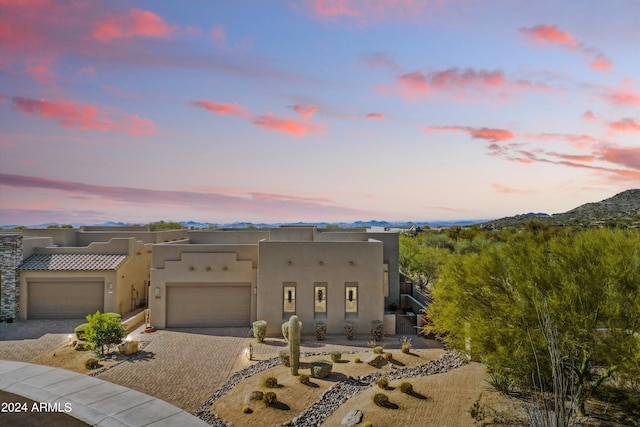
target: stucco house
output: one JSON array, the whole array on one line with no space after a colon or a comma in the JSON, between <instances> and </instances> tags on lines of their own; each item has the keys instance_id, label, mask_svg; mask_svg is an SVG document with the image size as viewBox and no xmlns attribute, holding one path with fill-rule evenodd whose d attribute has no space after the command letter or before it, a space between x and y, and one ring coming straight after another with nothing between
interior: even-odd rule
<instances>
[{"instance_id":1,"label":"stucco house","mask_svg":"<svg viewBox=\"0 0 640 427\"><path fill-rule=\"evenodd\" d=\"M328 333L342 333L345 321L353 321L364 334L373 320L385 320L385 307L400 304L398 233L383 230L347 229L322 229L312 226L284 226L279 228L255 229L174 230L165 232L152 232L142 227L87 227L76 229L23 230L21 235L2 236L0 252L14 254L11 261L3 264L2 285L2 316L23 319L50 318L81 318L97 310L124 314L141 305L148 304L152 323L156 328L249 326L257 319L267 320L269 336L280 335L280 325L295 313L311 333L314 322L325 322Z\"/></svg>"}]
</instances>

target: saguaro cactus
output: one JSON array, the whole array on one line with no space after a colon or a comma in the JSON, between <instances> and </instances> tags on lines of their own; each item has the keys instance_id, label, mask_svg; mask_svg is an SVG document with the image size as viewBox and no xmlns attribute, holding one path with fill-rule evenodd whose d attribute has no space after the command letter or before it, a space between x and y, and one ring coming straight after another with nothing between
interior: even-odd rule
<instances>
[{"instance_id":1,"label":"saguaro cactus","mask_svg":"<svg viewBox=\"0 0 640 427\"><path fill-rule=\"evenodd\" d=\"M290 360L291 372L294 377L298 375L300 352L300 323L299 319L296 315L290 316L288 332L289 335L288 340L289 344Z\"/></svg>"}]
</instances>

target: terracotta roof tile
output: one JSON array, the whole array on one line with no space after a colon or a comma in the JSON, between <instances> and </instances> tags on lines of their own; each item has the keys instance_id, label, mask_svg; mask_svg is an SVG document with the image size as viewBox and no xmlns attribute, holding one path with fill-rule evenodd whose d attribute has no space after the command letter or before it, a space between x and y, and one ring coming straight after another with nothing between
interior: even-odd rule
<instances>
[{"instance_id":1,"label":"terracotta roof tile","mask_svg":"<svg viewBox=\"0 0 640 427\"><path fill-rule=\"evenodd\" d=\"M116 254L67 254L57 253L55 254L34 254L27 258L18 268L18 270L47 270L70 271L92 271L115 270L124 262L128 255Z\"/></svg>"}]
</instances>

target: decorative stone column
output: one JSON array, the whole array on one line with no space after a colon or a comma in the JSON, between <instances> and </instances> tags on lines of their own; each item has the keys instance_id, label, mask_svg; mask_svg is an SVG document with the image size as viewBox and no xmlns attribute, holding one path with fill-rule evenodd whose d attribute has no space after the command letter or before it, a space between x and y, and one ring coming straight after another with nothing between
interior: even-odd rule
<instances>
[{"instance_id":1,"label":"decorative stone column","mask_svg":"<svg viewBox=\"0 0 640 427\"><path fill-rule=\"evenodd\" d=\"M22 234L0 234L0 281L1 285L0 306L0 320L17 319L19 310L19 283L16 270L23 260L23 255Z\"/></svg>"}]
</instances>

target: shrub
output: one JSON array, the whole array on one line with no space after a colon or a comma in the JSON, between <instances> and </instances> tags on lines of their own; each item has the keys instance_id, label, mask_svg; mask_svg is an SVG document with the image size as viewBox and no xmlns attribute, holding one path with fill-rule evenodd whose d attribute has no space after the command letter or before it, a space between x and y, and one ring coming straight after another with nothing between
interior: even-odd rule
<instances>
[{"instance_id":1,"label":"shrub","mask_svg":"<svg viewBox=\"0 0 640 427\"><path fill-rule=\"evenodd\" d=\"M355 357L353 360L354 363L361 363L361 359L359 357Z\"/></svg>"},{"instance_id":2,"label":"shrub","mask_svg":"<svg viewBox=\"0 0 640 427\"><path fill-rule=\"evenodd\" d=\"M373 353L376 354L383 354L384 352L384 348L381 346L377 346L373 348Z\"/></svg>"},{"instance_id":3,"label":"shrub","mask_svg":"<svg viewBox=\"0 0 640 427\"><path fill-rule=\"evenodd\" d=\"M398 340L401 346L401 351L407 355L410 351L412 344L412 338L407 337L405 336L400 337L402 338L398 338Z\"/></svg>"},{"instance_id":4,"label":"shrub","mask_svg":"<svg viewBox=\"0 0 640 427\"><path fill-rule=\"evenodd\" d=\"M354 322L347 321L344 325L344 331L346 338L350 340L354 337L356 330L356 325Z\"/></svg>"},{"instance_id":5,"label":"shrub","mask_svg":"<svg viewBox=\"0 0 640 427\"><path fill-rule=\"evenodd\" d=\"M276 378L274 377L266 377L263 382L263 386L269 388L275 388L278 384L278 382Z\"/></svg>"},{"instance_id":6,"label":"shrub","mask_svg":"<svg viewBox=\"0 0 640 427\"><path fill-rule=\"evenodd\" d=\"M244 405L242 408L242 413L249 414L253 412L249 406L248 405Z\"/></svg>"},{"instance_id":7,"label":"shrub","mask_svg":"<svg viewBox=\"0 0 640 427\"><path fill-rule=\"evenodd\" d=\"M98 310L95 314L87 316L88 324L84 332L85 339L96 354L101 356L110 350L111 346L119 344L122 340L128 334L121 323L121 319L119 315L114 313L100 313Z\"/></svg>"},{"instance_id":8,"label":"shrub","mask_svg":"<svg viewBox=\"0 0 640 427\"><path fill-rule=\"evenodd\" d=\"M290 354L288 349L282 349L284 350L280 350L279 355L280 362L286 367L290 367Z\"/></svg>"},{"instance_id":9,"label":"shrub","mask_svg":"<svg viewBox=\"0 0 640 427\"><path fill-rule=\"evenodd\" d=\"M265 406L269 406L276 403L277 402L277 398L276 393L272 392L265 392L263 396L262 401Z\"/></svg>"},{"instance_id":10,"label":"shrub","mask_svg":"<svg viewBox=\"0 0 640 427\"><path fill-rule=\"evenodd\" d=\"M289 337L288 335L289 325L289 321L285 321L281 326L281 331L285 342L288 342Z\"/></svg>"},{"instance_id":11,"label":"shrub","mask_svg":"<svg viewBox=\"0 0 640 427\"><path fill-rule=\"evenodd\" d=\"M394 358L393 357L392 353L388 352L386 353L384 353L383 356L385 360L390 361Z\"/></svg>"},{"instance_id":12,"label":"shrub","mask_svg":"<svg viewBox=\"0 0 640 427\"><path fill-rule=\"evenodd\" d=\"M267 322L264 320L258 320L253 323L253 334L257 341L259 342L263 342L266 335L267 326Z\"/></svg>"},{"instance_id":13,"label":"shrub","mask_svg":"<svg viewBox=\"0 0 640 427\"><path fill-rule=\"evenodd\" d=\"M382 340L384 337L384 323L380 320L375 320L371 322L370 327L370 331L372 338L373 339L377 341Z\"/></svg>"},{"instance_id":14,"label":"shrub","mask_svg":"<svg viewBox=\"0 0 640 427\"><path fill-rule=\"evenodd\" d=\"M413 387L411 383L407 382L403 382L400 386L400 390L402 393L409 394L413 392Z\"/></svg>"},{"instance_id":15,"label":"shrub","mask_svg":"<svg viewBox=\"0 0 640 427\"><path fill-rule=\"evenodd\" d=\"M340 351L332 351L330 354L331 361L333 362L337 362L341 360L342 354Z\"/></svg>"},{"instance_id":16,"label":"shrub","mask_svg":"<svg viewBox=\"0 0 640 427\"><path fill-rule=\"evenodd\" d=\"M314 327L314 333L316 340L320 341L325 339L326 333L326 324L323 322L317 322Z\"/></svg>"},{"instance_id":17,"label":"shrub","mask_svg":"<svg viewBox=\"0 0 640 427\"><path fill-rule=\"evenodd\" d=\"M499 372L491 372L487 381L487 383L497 391L507 395L513 393L516 386L515 382L505 375Z\"/></svg>"},{"instance_id":18,"label":"shrub","mask_svg":"<svg viewBox=\"0 0 640 427\"><path fill-rule=\"evenodd\" d=\"M378 406L384 407L384 406L388 405L389 401L388 396L382 393L376 393L373 398L373 402Z\"/></svg>"},{"instance_id":19,"label":"shrub","mask_svg":"<svg viewBox=\"0 0 640 427\"><path fill-rule=\"evenodd\" d=\"M363 425L363 427L371 427L373 426L371 422L369 421L365 421Z\"/></svg>"},{"instance_id":20,"label":"shrub","mask_svg":"<svg viewBox=\"0 0 640 427\"><path fill-rule=\"evenodd\" d=\"M303 384L309 384L310 380L310 379L309 375L305 374L300 374L298 378L299 382Z\"/></svg>"},{"instance_id":21,"label":"shrub","mask_svg":"<svg viewBox=\"0 0 640 427\"><path fill-rule=\"evenodd\" d=\"M90 370L98 368L100 366L99 363L98 359L94 358L90 358L85 361L85 368Z\"/></svg>"},{"instance_id":22,"label":"shrub","mask_svg":"<svg viewBox=\"0 0 640 427\"><path fill-rule=\"evenodd\" d=\"M403 344L401 348L401 352L405 354L409 354L410 352L411 346L406 344Z\"/></svg>"},{"instance_id":23,"label":"shrub","mask_svg":"<svg viewBox=\"0 0 640 427\"><path fill-rule=\"evenodd\" d=\"M89 325L88 323L85 323L78 326L74 329L74 332L78 340L83 340L84 338L84 334L86 330Z\"/></svg>"},{"instance_id":24,"label":"shrub","mask_svg":"<svg viewBox=\"0 0 640 427\"><path fill-rule=\"evenodd\" d=\"M387 389L389 386L389 381L387 376L385 375L377 380L376 383L379 388L383 389Z\"/></svg>"}]
</instances>

